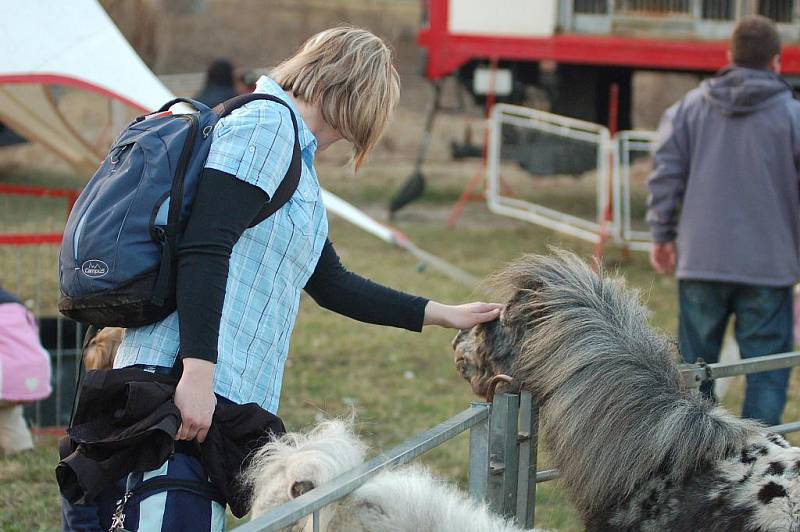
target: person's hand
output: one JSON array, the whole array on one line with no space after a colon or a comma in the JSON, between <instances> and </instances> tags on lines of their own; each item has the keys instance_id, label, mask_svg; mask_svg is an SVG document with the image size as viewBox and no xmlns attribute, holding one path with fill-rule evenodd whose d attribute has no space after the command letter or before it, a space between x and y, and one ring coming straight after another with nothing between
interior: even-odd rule
<instances>
[{"instance_id":1,"label":"person's hand","mask_svg":"<svg viewBox=\"0 0 800 532\"><path fill-rule=\"evenodd\" d=\"M469 329L480 323L496 320L500 315L504 305L496 303L486 303L476 302L459 305L446 305L433 301L429 301L425 308L424 325L438 325L444 327L458 329Z\"/></svg>"},{"instance_id":2,"label":"person's hand","mask_svg":"<svg viewBox=\"0 0 800 532\"><path fill-rule=\"evenodd\" d=\"M674 273L676 262L675 242L654 242L650 251L650 263L657 273L664 275L670 275Z\"/></svg>"},{"instance_id":3,"label":"person's hand","mask_svg":"<svg viewBox=\"0 0 800 532\"><path fill-rule=\"evenodd\" d=\"M175 391L174 401L181 414L181 423L176 436L176 440L192 440L196 438L200 443L204 441L211 423L216 404L216 397L213 391L213 378L215 364L205 360L193 358L184 358L183 363L183 373Z\"/></svg>"}]
</instances>

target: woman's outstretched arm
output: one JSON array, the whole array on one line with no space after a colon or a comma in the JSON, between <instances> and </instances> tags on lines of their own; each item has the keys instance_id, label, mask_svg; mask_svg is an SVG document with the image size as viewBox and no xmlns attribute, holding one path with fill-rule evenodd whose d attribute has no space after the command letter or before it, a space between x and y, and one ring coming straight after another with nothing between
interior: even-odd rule
<instances>
[{"instance_id":1,"label":"woman's outstretched arm","mask_svg":"<svg viewBox=\"0 0 800 532\"><path fill-rule=\"evenodd\" d=\"M331 242L327 240L314 272L305 287L306 292L321 306L335 312L363 322L397 327L419 332L424 325L436 325L452 328L469 328L479 323L496 319L503 305L482 303L470 303L462 305L447 305L395 290L372 281L346 269L342 263Z\"/></svg>"}]
</instances>

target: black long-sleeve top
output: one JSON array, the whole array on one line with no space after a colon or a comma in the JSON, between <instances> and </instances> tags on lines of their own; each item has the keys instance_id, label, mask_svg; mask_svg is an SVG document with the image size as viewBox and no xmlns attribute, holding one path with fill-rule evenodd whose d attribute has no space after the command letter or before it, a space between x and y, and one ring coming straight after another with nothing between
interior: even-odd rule
<instances>
[{"instance_id":1,"label":"black long-sleeve top","mask_svg":"<svg viewBox=\"0 0 800 532\"><path fill-rule=\"evenodd\" d=\"M219 330L232 248L269 198L264 191L229 174L213 169L206 169L201 179L189 222L178 248L177 287L177 305L180 318L180 358L196 358L216 362ZM363 322L397 327L415 331L421 331L427 299L397 291L373 282L347 270L342 264L330 240L326 240L315 269L304 289L322 307Z\"/></svg>"}]
</instances>

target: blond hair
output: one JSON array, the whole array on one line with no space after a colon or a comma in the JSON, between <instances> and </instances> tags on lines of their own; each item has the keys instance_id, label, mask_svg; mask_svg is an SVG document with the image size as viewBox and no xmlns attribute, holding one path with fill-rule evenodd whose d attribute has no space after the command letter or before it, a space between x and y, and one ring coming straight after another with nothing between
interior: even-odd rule
<instances>
[{"instance_id":1,"label":"blond hair","mask_svg":"<svg viewBox=\"0 0 800 532\"><path fill-rule=\"evenodd\" d=\"M271 73L271 77L287 91L311 104L319 104L323 119L334 129L353 145L355 167L359 167L368 153L377 143L386 126L399 98L399 76L392 63L392 51L379 37L366 30L347 26L342 26L323 31L311 37L304 43L296 54L279 64Z\"/></svg>"}]
</instances>

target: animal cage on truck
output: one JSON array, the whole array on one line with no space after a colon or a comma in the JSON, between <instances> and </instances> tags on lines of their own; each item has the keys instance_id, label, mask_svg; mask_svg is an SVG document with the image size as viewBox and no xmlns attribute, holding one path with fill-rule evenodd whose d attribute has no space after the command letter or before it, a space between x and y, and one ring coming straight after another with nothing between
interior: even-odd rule
<instances>
[{"instance_id":1,"label":"animal cage on truck","mask_svg":"<svg viewBox=\"0 0 800 532\"><path fill-rule=\"evenodd\" d=\"M759 14L775 20L783 42L782 73L791 82L800 83L800 0L505 0L499 3L480 0L423 0L423 18L417 41L425 52L425 75L432 82L454 74L478 100L485 95L491 82L498 101L523 103L531 87L539 87L549 98L550 112L602 124L608 124L610 86L615 83L619 88L619 130L631 129L632 76L636 71L649 70L709 74L727 64L728 39L737 20L747 15ZM491 63L497 66L494 76L488 73Z\"/></svg>"}]
</instances>

